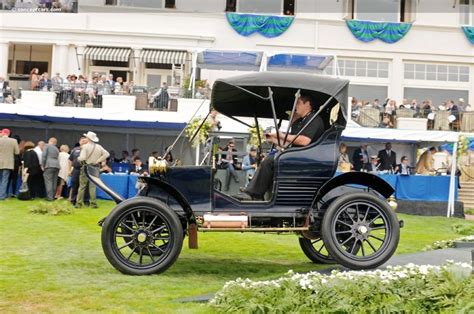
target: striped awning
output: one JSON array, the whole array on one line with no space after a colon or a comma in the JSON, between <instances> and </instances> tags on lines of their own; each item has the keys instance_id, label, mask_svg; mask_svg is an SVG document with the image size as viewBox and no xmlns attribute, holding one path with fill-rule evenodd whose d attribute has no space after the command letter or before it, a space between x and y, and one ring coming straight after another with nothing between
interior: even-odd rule
<instances>
[{"instance_id":1,"label":"striped awning","mask_svg":"<svg viewBox=\"0 0 474 314\"><path fill-rule=\"evenodd\" d=\"M148 63L174 64L185 64L187 56L187 51L167 50L145 49L141 51L140 61Z\"/></svg>"},{"instance_id":2,"label":"striped awning","mask_svg":"<svg viewBox=\"0 0 474 314\"><path fill-rule=\"evenodd\" d=\"M108 61L124 62L128 62L131 53L131 49L129 48L102 47L94 47L90 46L85 48L84 57L87 59L93 60Z\"/></svg>"}]
</instances>

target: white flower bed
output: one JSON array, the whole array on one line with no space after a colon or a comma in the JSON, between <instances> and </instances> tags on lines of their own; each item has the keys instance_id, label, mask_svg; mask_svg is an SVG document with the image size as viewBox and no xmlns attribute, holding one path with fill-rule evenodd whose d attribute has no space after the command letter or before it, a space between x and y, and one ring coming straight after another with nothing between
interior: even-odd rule
<instances>
[{"instance_id":1,"label":"white flower bed","mask_svg":"<svg viewBox=\"0 0 474 314\"><path fill-rule=\"evenodd\" d=\"M324 275L317 272L303 273L295 273L291 270L283 277L275 280L261 281L255 281L240 278L226 283L209 303L219 311L260 312L268 312L306 311L317 307L322 311L358 311L364 307L368 312L381 310L386 311L435 311L455 308L463 304L464 290L468 290L468 301L472 296L474 284L471 265L466 263L455 263L451 261L442 266L422 265L388 266L386 270L360 271L334 271L329 275Z\"/></svg>"}]
</instances>

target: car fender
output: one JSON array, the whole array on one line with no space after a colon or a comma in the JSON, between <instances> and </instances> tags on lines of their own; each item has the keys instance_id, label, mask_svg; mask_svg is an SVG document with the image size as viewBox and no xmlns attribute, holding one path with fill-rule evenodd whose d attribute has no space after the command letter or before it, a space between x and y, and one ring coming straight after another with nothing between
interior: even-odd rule
<instances>
[{"instance_id":1,"label":"car fender","mask_svg":"<svg viewBox=\"0 0 474 314\"><path fill-rule=\"evenodd\" d=\"M338 187L346 185L353 184L364 186L368 188L376 191L385 198L389 197L394 193L394 189L387 182L381 178L375 175L369 173L361 172L349 172L334 177L332 178L320 187L315 196L312 204L312 208L316 208L317 203L328 193L332 190Z\"/></svg>"},{"instance_id":2,"label":"car fender","mask_svg":"<svg viewBox=\"0 0 474 314\"><path fill-rule=\"evenodd\" d=\"M174 198L176 201L182 208L185 213L187 222L191 223L195 221L194 213L189 203L182 193L174 187L168 183L155 177L141 177L138 179L148 184L144 191L145 195L148 195L148 192L155 187L160 189ZM152 197L154 196L149 196Z\"/></svg>"}]
</instances>

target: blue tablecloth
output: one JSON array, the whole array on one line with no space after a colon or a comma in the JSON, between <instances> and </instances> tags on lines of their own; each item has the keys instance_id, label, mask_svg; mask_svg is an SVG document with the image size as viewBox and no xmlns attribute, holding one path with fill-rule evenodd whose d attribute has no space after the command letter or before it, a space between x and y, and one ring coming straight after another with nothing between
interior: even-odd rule
<instances>
[{"instance_id":1,"label":"blue tablecloth","mask_svg":"<svg viewBox=\"0 0 474 314\"><path fill-rule=\"evenodd\" d=\"M427 176L418 175L414 176L397 176L396 190L395 195L396 199L407 200L416 200L439 201L448 201L449 196L450 176ZM456 176L455 187L455 201L458 197L458 179Z\"/></svg>"},{"instance_id":2,"label":"blue tablecloth","mask_svg":"<svg viewBox=\"0 0 474 314\"><path fill-rule=\"evenodd\" d=\"M110 188L114 191L120 195L125 198L129 197L128 189L129 183L129 175L123 174L125 175L115 174L101 174L100 176L102 181ZM102 199L106 199L110 200L111 198L104 192L99 188L97 188L97 197Z\"/></svg>"},{"instance_id":3,"label":"blue tablecloth","mask_svg":"<svg viewBox=\"0 0 474 314\"><path fill-rule=\"evenodd\" d=\"M129 177L128 186L128 197L131 197L129 198L136 196L136 195L138 191L136 187L136 183L137 183L138 176L134 175L130 175Z\"/></svg>"},{"instance_id":4,"label":"blue tablecloth","mask_svg":"<svg viewBox=\"0 0 474 314\"><path fill-rule=\"evenodd\" d=\"M405 200L430 201L443 201L447 202L449 197L449 190L450 176L432 176L414 175L408 176L389 174L379 174L378 176L391 185L395 190L394 195L396 199ZM458 176L455 179L455 200L458 200ZM336 173L336 175L340 175L342 173Z\"/></svg>"}]
</instances>

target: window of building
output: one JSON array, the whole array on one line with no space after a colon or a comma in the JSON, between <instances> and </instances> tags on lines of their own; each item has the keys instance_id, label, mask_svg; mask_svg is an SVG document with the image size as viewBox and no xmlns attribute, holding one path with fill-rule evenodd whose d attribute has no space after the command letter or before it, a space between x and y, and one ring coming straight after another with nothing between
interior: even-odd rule
<instances>
[{"instance_id":1,"label":"window of building","mask_svg":"<svg viewBox=\"0 0 474 314\"><path fill-rule=\"evenodd\" d=\"M456 90L433 88L418 88L404 87L404 98L411 100L416 99L420 102L426 99L431 100L435 106L441 105L444 102L448 100L453 100L455 101L462 97L469 104L469 90Z\"/></svg>"},{"instance_id":2,"label":"window of building","mask_svg":"<svg viewBox=\"0 0 474 314\"><path fill-rule=\"evenodd\" d=\"M416 9L416 0L346 0L346 18L353 19L375 21L402 22L409 22L414 21Z\"/></svg>"},{"instance_id":3,"label":"window of building","mask_svg":"<svg viewBox=\"0 0 474 314\"><path fill-rule=\"evenodd\" d=\"M257 1L253 0L226 0L226 12L254 13L271 14L275 14L294 15L295 11L295 0L261 0Z\"/></svg>"},{"instance_id":4,"label":"window of building","mask_svg":"<svg viewBox=\"0 0 474 314\"><path fill-rule=\"evenodd\" d=\"M463 25L474 25L474 0L459 0L460 20L460 24Z\"/></svg>"},{"instance_id":5,"label":"window of building","mask_svg":"<svg viewBox=\"0 0 474 314\"><path fill-rule=\"evenodd\" d=\"M389 74L389 62L387 61L366 60L358 59L338 59L339 74L342 76L365 77L384 78L388 78Z\"/></svg>"},{"instance_id":6,"label":"window of building","mask_svg":"<svg viewBox=\"0 0 474 314\"><path fill-rule=\"evenodd\" d=\"M43 72L48 72L48 62L33 61L29 61L17 60L16 63L16 74L30 74L30 71L34 68L38 68L40 74L45 73Z\"/></svg>"},{"instance_id":7,"label":"window of building","mask_svg":"<svg viewBox=\"0 0 474 314\"><path fill-rule=\"evenodd\" d=\"M372 102L374 99L385 100L388 96L388 87L386 86L363 85L352 84L349 85L349 96L361 101L363 100Z\"/></svg>"},{"instance_id":8,"label":"window of building","mask_svg":"<svg viewBox=\"0 0 474 314\"><path fill-rule=\"evenodd\" d=\"M96 60L92 60L92 66L97 66L116 67L129 67L129 62L110 61Z\"/></svg>"},{"instance_id":9,"label":"window of building","mask_svg":"<svg viewBox=\"0 0 474 314\"><path fill-rule=\"evenodd\" d=\"M450 65L436 64L414 63L405 63L404 68L404 79L421 80L441 81L460 82L469 82L469 66Z\"/></svg>"}]
</instances>

